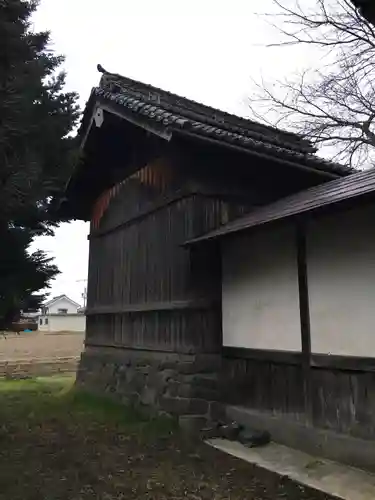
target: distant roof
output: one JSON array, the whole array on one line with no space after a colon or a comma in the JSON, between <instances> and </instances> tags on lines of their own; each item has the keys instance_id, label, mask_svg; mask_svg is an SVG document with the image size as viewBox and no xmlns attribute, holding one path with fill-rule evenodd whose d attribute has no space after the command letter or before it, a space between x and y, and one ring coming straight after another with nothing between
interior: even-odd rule
<instances>
[{"instance_id":1,"label":"distant roof","mask_svg":"<svg viewBox=\"0 0 375 500\"><path fill-rule=\"evenodd\" d=\"M58 296L56 296L51 299L43 304L42 307L47 307L56 302L62 299L67 300L77 307L81 307L80 304L77 303L64 294Z\"/></svg>"},{"instance_id":2,"label":"distant roof","mask_svg":"<svg viewBox=\"0 0 375 500\"><path fill-rule=\"evenodd\" d=\"M270 204L254 210L248 214L238 219L200 237L187 241L185 245L190 245L205 241L213 240L234 233L300 214L308 213L323 207L339 203L346 200L358 198L370 193L375 193L375 168L328 182L287 197Z\"/></svg>"},{"instance_id":3,"label":"distant roof","mask_svg":"<svg viewBox=\"0 0 375 500\"><path fill-rule=\"evenodd\" d=\"M106 72L99 64L98 68L103 74L99 87L93 88L84 113L79 133L83 138L92 124L92 116L96 106L102 104L116 107L116 114L120 108L123 117L130 120L136 116L163 129L171 135L176 131L203 139L214 140L224 145L232 145L271 157L301 165L317 170L342 175L353 172L350 168L321 159L314 154L316 150L310 142L295 134L287 132L221 111L155 87L119 75Z\"/></svg>"}]
</instances>

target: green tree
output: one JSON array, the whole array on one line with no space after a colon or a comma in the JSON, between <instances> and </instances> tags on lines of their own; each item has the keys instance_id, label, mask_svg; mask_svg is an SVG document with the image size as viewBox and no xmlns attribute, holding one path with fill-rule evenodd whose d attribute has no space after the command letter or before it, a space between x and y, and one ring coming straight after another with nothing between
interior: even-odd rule
<instances>
[{"instance_id":1,"label":"green tree","mask_svg":"<svg viewBox=\"0 0 375 500\"><path fill-rule=\"evenodd\" d=\"M20 309L39 308L40 304L44 299L45 295L34 295L35 292L48 286L48 282L58 273L57 267L52 263L52 259L47 257L42 251L37 251L31 254L27 250L32 238L30 232L23 228L16 228L12 227L2 234L2 241L7 242L0 245L0 329L6 328L13 320L17 319Z\"/></svg>"},{"instance_id":2,"label":"green tree","mask_svg":"<svg viewBox=\"0 0 375 500\"><path fill-rule=\"evenodd\" d=\"M79 117L76 92L65 92L65 73L59 70L64 58L54 54L49 48L49 32L34 33L31 29L30 18L39 3L33 0L0 0L0 204L0 319L9 318L9 311L16 310L28 295L47 286L50 280L58 271L41 251L30 255L27 250L34 236L41 234L51 234L59 221L54 210L54 201L64 188L73 167L75 155L75 140L71 135Z\"/></svg>"}]
</instances>

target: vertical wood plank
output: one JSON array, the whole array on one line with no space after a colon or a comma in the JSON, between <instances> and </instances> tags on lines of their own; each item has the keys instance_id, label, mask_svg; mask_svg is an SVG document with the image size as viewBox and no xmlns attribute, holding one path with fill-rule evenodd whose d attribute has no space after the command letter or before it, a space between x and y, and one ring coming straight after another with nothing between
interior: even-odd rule
<instances>
[{"instance_id":1,"label":"vertical wood plank","mask_svg":"<svg viewBox=\"0 0 375 500\"><path fill-rule=\"evenodd\" d=\"M297 266L298 274L299 305L300 309L301 340L302 346L302 358L304 381L305 412L308 420L311 421L312 417L311 377L311 334L310 321L309 298L306 249L306 227L304 221L298 221L296 225Z\"/></svg>"}]
</instances>

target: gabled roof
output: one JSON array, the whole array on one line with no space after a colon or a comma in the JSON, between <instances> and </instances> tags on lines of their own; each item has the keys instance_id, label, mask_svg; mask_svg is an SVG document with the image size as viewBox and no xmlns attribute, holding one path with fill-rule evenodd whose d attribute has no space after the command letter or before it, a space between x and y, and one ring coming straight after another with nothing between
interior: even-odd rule
<instances>
[{"instance_id":1,"label":"gabled roof","mask_svg":"<svg viewBox=\"0 0 375 500\"><path fill-rule=\"evenodd\" d=\"M81 307L80 304L77 303L64 294L63 294L53 298L45 303L44 303L42 307L48 307L57 302L63 299L68 301L73 305L78 308Z\"/></svg>"},{"instance_id":2,"label":"gabled roof","mask_svg":"<svg viewBox=\"0 0 375 500\"><path fill-rule=\"evenodd\" d=\"M315 151L310 142L293 133L286 132L206 106L191 100L149 85L119 75L105 72L99 64L98 69L104 73L99 87L93 88L85 110L79 134L84 140L92 124L93 118L99 107L133 121L134 119L155 127L164 138L170 139L175 134L182 134L214 142L223 146L235 146L247 152L251 151L269 158L307 167L316 171L322 171L338 175L343 175L353 171L347 167L329 162L315 156Z\"/></svg>"},{"instance_id":3,"label":"gabled roof","mask_svg":"<svg viewBox=\"0 0 375 500\"><path fill-rule=\"evenodd\" d=\"M270 204L254 210L248 214L236 220L202 236L188 241L185 245L190 245L205 241L213 240L234 233L266 224L271 222L314 211L330 205L338 204L348 200L351 200L375 193L375 167L370 170L362 172L343 178L331 181L287 197Z\"/></svg>"}]
</instances>

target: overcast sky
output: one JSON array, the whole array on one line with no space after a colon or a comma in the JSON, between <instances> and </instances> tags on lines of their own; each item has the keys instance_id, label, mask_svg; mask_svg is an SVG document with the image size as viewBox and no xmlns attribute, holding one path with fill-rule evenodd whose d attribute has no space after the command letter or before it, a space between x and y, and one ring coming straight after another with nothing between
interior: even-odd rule
<instances>
[{"instance_id":1,"label":"overcast sky","mask_svg":"<svg viewBox=\"0 0 375 500\"><path fill-rule=\"evenodd\" d=\"M42 0L38 11L34 17L34 30L50 29L53 41L52 48L66 57L67 84L69 89L79 91L83 108L93 86L97 85L100 76L95 67L99 62L109 71L119 73L230 112L244 116L248 115L246 99L252 96L253 79L259 80L261 75L267 79L280 79L311 63L315 54L305 52L300 48L270 48L265 45L279 40L279 36L261 14L274 11L272 0L257 2L250 0L107 0ZM78 302L82 302L81 295L84 285L81 281L87 277L88 244L87 239L88 225L81 222L61 225L54 237L37 238L32 248L41 248L54 257L62 273L52 284L51 295L65 293Z\"/></svg>"}]
</instances>

